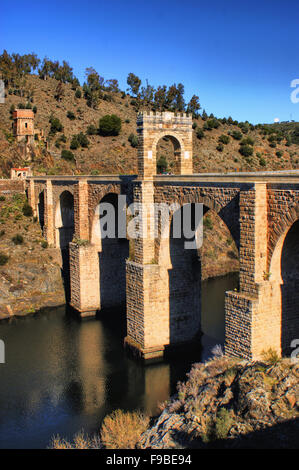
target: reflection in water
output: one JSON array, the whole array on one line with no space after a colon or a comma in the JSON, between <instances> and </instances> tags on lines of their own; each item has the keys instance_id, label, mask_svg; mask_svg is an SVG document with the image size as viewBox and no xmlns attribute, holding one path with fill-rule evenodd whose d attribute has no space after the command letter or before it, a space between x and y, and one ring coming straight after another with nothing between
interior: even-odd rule
<instances>
[{"instance_id":1,"label":"reflection in water","mask_svg":"<svg viewBox=\"0 0 299 470\"><path fill-rule=\"evenodd\" d=\"M125 332L124 313L116 312L97 320L81 321L68 314L65 308L49 309L35 316L11 320L0 325L0 336L6 343L6 364L0 364L0 448L26 448L46 447L54 433L70 439L78 430L83 429L90 433L98 431L101 421L106 414L117 408L128 410L140 409L152 414L156 413L158 403L164 401L174 392L177 381L183 379L195 360L206 359L209 354L209 347L223 340L223 307L224 291L235 287L237 282L236 277L229 277L203 283L202 297L203 301L202 326L205 334L203 338L203 349L200 357L186 358L175 358L160 364L144 366L124 354L122 342Z\"/></svg>"}]
</instances>

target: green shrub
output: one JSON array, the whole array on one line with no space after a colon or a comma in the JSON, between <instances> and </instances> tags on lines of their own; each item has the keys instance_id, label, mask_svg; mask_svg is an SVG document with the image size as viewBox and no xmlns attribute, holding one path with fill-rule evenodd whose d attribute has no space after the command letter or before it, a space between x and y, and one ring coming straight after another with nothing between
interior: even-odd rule
<instances>
[{"instance_id":1,"label":"green shrub","mask_svg":"<svg viewBox=\"0 0 299 470\"><path fill-rule=\"evenodd\" d=\"M106 115L100 119L99 124L99 134L103 136L118 136L121 130L121 119L117 116L114 114L110 115Z\"/></svg>"},{"instance_id":2,"label":"green shrub","mask_svg":"<svg viewBox=\"0 0 299 470\"><path fill-rule=\"evenodd\" d=\"M42 240L41 245L42 248L44 249L48 247L48 242L46 240Z\"/></svg>"},{"instance_id":3,"label":"green shrub","mask_svg":"<svg viewBox=\"0 0 299 470\"><path fill-rule=\"evenodd\" d=\"M264 157L261 156L259 160L260 166L261 166L265 167L266 165L266 159L265 161Z\"/></svg>"},{"instance_id":4,"label":"green shrub","mask_svg":"<svg viewBox=\"0 0 299 470\"><path fill-rule=\"evenodd\" d=\"M283 156L283 152L281 151L277 151L276 154L277 157L280 158Z\"/></svg>"},{"instance_id":5,"label":"green shrub","mask_svg":"<svg viewBox=\"0 0 299 470\"><path fill-rule=\"evenodd\" d=\"M75 120L76 118L75 114L71 111L68 111L67 113L67 117L71 120Z\"/></svg>"},{"instance_id":6,"label":"green shrub","mask_svg":"<svg viewBox=\"0 0 299 470\"><path fill-rule=\"evenodd\" d=\"M196 129L197 127L197 123L195 122L193 122L192 127L192 129Z\"/></svg>"},{"instance_id":7,"label":"green shrub","mask_svg":"<svg viewBox=\"0 0 299 470\"><path fill-rule=\"evenodd\" d=\"M75 93L75 97L79 99L80 97L81 99L82 94L81 90L78 88Z\"/></svg>"},{"instance_id":8,"label":"green shrub","mask_svg":"<svg viewBox=\"0 0 299 470\"><path fill-rule=\"evenodd\" d=\"M252 146L254 145L254 141L251 137L247 137L243 139L241 143L243 145L248 145Z\"/></svg>"},{"instance_id":9,"label":"green shrub","mask_svg":"<svg viewBox=\"0 0 299 470\"><path fill-rule=\"evenodd\" d=\"M33 211L32 207L27 203L29 202L25 202L22 208L22 210L23 214L27 217L29 217L33 216Z\"/></svg>"},{"instance_id":10,"label":"green shrub","mask_svg":"<svg viewBox=\"0 0 299 470\"><path fill-rule=\"evenodd\" d=\"M215 426L215 438L218 439L226 439L233 423L233 419L230 411L224 408L222 408L218 411Z\"/></svg>"},{"instance_id":11,"label":"green shrub","mask_svg":"<svg viewBox=\"0 0 299 470\"><path fill-rule=\"evenodd\" d=\"M242 156L247 157L251 156L253 153L253 147L252 147L249 145L241 145L239 151L239 152Z\"/></svg>"},{"instance_id":12,"label":"green shrub","mask_svg":"<svg viewBox=\"0 0 299 470\"><path fill-rule=\"evenodd\" d=\"M49 121L51 125L50 130L50 134L55 134L57 132L62 132L63 128L63 126L58 118L52 117L51 117Z\"/></svg>"},{"instance_id":13,"label":"green shrub","mask_svg":"<svg viewBox=\"0 0 299 470\"><path fill-rule=\"evenodd\" d=\"M6 200L5 196L1 195L0 197L0 201L5 201Z\"/></svg>"},{"instance_id":14,"label":"green shrub","mask_svg":"<svg viewBox=\"0 0 299 470\"><path fill-rule=\"evenodd\" d=\"M88 136L89 135L96 135L98 132L97 128L95 128L97 127L93 125L89 125L86 132Z\"/></svg>"},{"instance_id":15,"label":"green shrub","mask_svg":"<svg viewBox=\"0 0 299 470\"><path fill-rule=\"evenodd\" d=\"M167 160L165 156L162 156L158 159L157 164L157 173L161 174L167 171L168 167L168 163Z\"/></svg>"},{"instance_id":16,"label":"green shrub","mask_svg":"<svg viewBox=\"0 0 299 470\"><path fill-rule=\"evenodd\" d=\"M33 106L32 110L34 113L35 115L37 112L37 107L35 106Z\"/></svg>"},{"instance_id":17,"label":"green shrub","mask_svg":"<svg viewBox=\"0 0 299 470\"><path fill-rule=\"evenodd\" d=\"M207 120L205 124L204 125L204 129L209 130L216 129L220 126L220 122L216 119L215 118Z\"/></svg>"},{"instance_id":18,"label":"green shrub","mask_svg":"<svg viewBox=\"0 0 299 470\"><path fill-rule=\"evenodd\" d=\"M131 133L128 138L128 140L133 148L137 147L138 145L138 138L135 134Z\"/></svg>"},{"instance_id":19,"label":"green shrub","mask_svg":"<svg viewBox=\"0 0 299 470\"><path fill-rule=\"evenodd\" d=\"M0 252L0 266L1 266L5 265L8 261L9 260L9 256L2 252Z\"/></svg>"},{"instance_id":20,"label":"green shrub","mask_svg":"<svg viewBox=\"0 0 299 470\"><path fill-rule=\"evenodd\" d=\"M75 150L79 148L80 146L79 139L78 141L78 136L76 135L75 134L72 138L70 145L70 149Z\"/></svg>"},{"instance_id":21,"label":"green shrub","mask_svg":"<svg viewBox=\"0 0 299 470\"><path fill-rule=\"evenodd\" d=\"M274 349L270 348L266 351L263 351L262 353L262 357L265 362L271 364L269 365L274 365L278 363L280 360L280 358L278 354Z\"/></svg>"},{"instance_id":22,"label":"green shrub","mask_svg":"<svg viewBox=\"0 0 299 470\"><path fill-rule=\"evenodd\" d=\"M224 134L220 136L218 140L221 143L227 145L229 143L230 139L228 135L224 135Z\"/></svg>"},{"instance_id":23,"label":"green shrub","mask_svg":"<svg viewBox=\"0 0 299 470\"><path fill-rule=\"evenodd\" d=\"M233 139L237 140L241 140L242 138L242 133L239 131L233 131L231 134L231 135L233 138Z\"/></svg>"},{"instance_id":24,"label":"green shrub","mask_svg":"<svg viewBox=\"0 0 299 470\"><path fill-rule=\"evenodd\" d=\"M217 151L222 152L224 148L224 145L221 143L219 143L216 148Z\"/></svg>"},{"instance_id":25,"label":"green shrub","mask_svg":"<svg viewBox=\"0 0 299 470\"><path fill-rule=\"evenodd\" d=\"M23 236L19 234L16 234L16 235L12 237L12 240L15 245L19 245L23 244L24 240Z\"/></svg>"},{"instance_id":26,"label":"green shrub","mask_svg":"<svg viewBox=\"0 0 299 470\"><path fill-rule=\"evenodd\" d=\"M203 129L199 128L198 130L197 128L196 135L199 140L201 140L203 138L204 138L205 135Z\"/></svg>"},{"instance_id":27,"label":"green shrub","mask_svg":"<svg viewBox=\"0 0 299 470\"><path fill-rule=\"evenodd\" d=\"M65 149L63 150L62 150L61 154L61 158L68 161L75 161L75 157L73 153L70 151Z\"/></svg>"}]
</instances>

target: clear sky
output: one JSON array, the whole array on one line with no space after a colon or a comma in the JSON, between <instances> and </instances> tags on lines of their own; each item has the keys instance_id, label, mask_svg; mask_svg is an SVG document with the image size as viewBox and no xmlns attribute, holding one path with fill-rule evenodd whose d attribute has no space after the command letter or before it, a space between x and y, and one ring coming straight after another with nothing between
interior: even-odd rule
<instances>
[{"instance_id":1,"label":"clear sky","mask_svg":"<svg viewBox=\"0 0 299 470\"><path fill-rule=\"evenodd\" d=\"M202 108L218 117L231 116L239 121L248 120L253 123L272 122L275 118L299 121L299 105L291 102L291 81L299 78L299 0L238 0L204 0L96 0L76 1L64 0L15 1L2 3L0 14L0 49L21 53L36 52L42 59L45 55L54 60L67 60L74 69L75 74L83 83L85 67L93 66L106 79L117 78L122 89L127 89L126 80L128 73L133 72L154 86L182 82L185 87L185 96L188 100L194 94L199 95Z\"/></svg>"}]
</instances>

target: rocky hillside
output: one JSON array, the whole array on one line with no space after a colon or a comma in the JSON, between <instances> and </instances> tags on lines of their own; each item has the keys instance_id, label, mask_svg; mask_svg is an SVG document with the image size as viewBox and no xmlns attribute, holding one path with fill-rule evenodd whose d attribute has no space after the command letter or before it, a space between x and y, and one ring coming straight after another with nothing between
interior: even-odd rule
<instances>
[{"instance_id":1,"label":"rocky hillside","mask_svg":"<svg viewBox=\"0 0 299 470\"><path fill-rule=\"evenodd\" d=\"M24 215L25 195L20 193L0 195L0 319L6 318L13 315L23 315L34 312L42 307L65 304L65 298L60 266L61 262L57 250L49 248L42 236L40 226L31 215Z\"/></svg>"},{"instance_id":2,"label":"rocky hillside","mask_svg":"<svg viewBox=\"0 0 299 470\"><path fill-rule=\"evenodd\" d=\"M28 158L33 160L31 164L35 174L92 173L97 174L117 173L135 174L137 169L137 149L128 141L130 134L136 134L136 117L137 113L136 102L131 96L123 92L106 92L100 100L97 109L90 108L81 87L74 88L71 84L62 84L63 92L58 101L55 97L59 81L53 78L45 80L31 74L27 78L27 96L19 97L14 88L7 89L5 104L0 105L0 153L1 165L0 174L8 176L9 169L12 165L21 164ZM242 123L241 127L231 120L218 120L210 116L204 120L200 117L193 122L193 140L194 172L263 170L299 168L299 147L296 139L291 139L295 124L290 123L289 127L279 125L267 127L272 129L271 134L263 128ZM31 107L35 112L35 127L44 131L49 144L49 152L45 152L41 143L25 156L22 145L16 145L12 136L12 107L17 108L21 105ZM93 130L98 128L100 118L107 114L115 114L121 118L122 126L119 135L105 137L90 133L89 127L94 126ZM166 157L171 172L172 152L172 144L165 139L159 144L158 155ZM88 146L70 149L72 137L80 133L88 136ZM62 131L51 132L50 117L58 118L63 127ZM63 149L71 150L75 157L75 162L70 162L60 158ZM252 146L252 154L247 150L243 156L240 152L240 144Z\"/></svg>"},{"instance_id":3,"label":"rocky hillside","mask_svg":"<svg viewBox=\"0 0 299 470\"><path fill-rule=\"evenodd\" d=\"M138 448L164 449L179 448L299 448L299 364L292 364L289 359L278 360L274 353L270 351L265 356L265 361L253 363L241 362L221 356L204 363L195 364L192 369L186 382L178 384L178 393L166 405L159 417L155 419L151 426L142 436L137 444Z\"/></svg>"}]
</instances>

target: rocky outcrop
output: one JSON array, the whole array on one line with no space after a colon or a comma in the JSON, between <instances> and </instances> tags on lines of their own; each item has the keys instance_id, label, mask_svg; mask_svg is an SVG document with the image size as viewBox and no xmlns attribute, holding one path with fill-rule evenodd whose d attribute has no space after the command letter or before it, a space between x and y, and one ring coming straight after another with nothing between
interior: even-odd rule
<instances>
[{"instance_id":1,"label":"rocky outcrop","mask_svg":"<svg viewBox=\"0 0 299 470\"><path fill-rule=\"evenodd\" d=\"M204 364L200 363L194 365L186 382L178 384L178 393L166 404L165 408L149 429L142 435L137 447L156 449L223 447L245 447L254 448L277 447L281 448L298 447L299 415L299 364L294 364L288 359L278 360L274 354L270 354L267 361L255 363L241 362L223 357L216 358Z\"/></svg>"}]
</instances>

